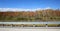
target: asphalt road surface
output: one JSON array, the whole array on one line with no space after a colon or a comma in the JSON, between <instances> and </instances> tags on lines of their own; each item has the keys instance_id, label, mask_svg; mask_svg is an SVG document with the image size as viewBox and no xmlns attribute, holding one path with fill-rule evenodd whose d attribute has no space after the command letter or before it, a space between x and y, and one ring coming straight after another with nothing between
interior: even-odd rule
<instances>
[{"instance_id":1,"label":"asphalt road surface","mask_svg":"<svg viewBox=\"0 0 60 31\"><path fill-rule=\"evenodd\" d=\"M27 27L23 28L17 28L15 27L13 28L9 27L11 28L5 27L0 27L0 31L60 31L60 28L58 27L46 27L48 28L44 27L38 27L40 28L36 27L31 27L29 28L30 27L25 28Z\"/></svg>"}]
</instances>

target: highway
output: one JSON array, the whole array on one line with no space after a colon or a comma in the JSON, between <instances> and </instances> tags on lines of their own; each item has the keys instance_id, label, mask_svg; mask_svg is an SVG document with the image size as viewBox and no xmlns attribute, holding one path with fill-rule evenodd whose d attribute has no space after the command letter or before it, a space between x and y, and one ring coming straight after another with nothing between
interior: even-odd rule
<instances>
[{"instance_id":1,"label":"highway","mask_svg":"<svg viewBox=\"0 0 60 31\"><path fill-rule=\"evenodd\" d=\"M23 28L18 28L14 27L16 28L12 28L4 27L6 28L2 27L2 29L0 26L0 31L60 31L60 28L58 27L46 27L48 28L44 27L39 27L41 28L37 27L32 27L28 28L30 27L26 28L27 27Z\"/></svg>"},{"instance_id":2,"label":"highway","mask_svg":"<svg viewBox=\"0 0 60 31\"><path fill-rule=\"evenodd\" d=\"M24 27L14 26L16 27L8 26L0 26L0 31L60 31L60 27ZM60 24L60 22L0 22L0 24Z\"/></svg>"}]
</instances>

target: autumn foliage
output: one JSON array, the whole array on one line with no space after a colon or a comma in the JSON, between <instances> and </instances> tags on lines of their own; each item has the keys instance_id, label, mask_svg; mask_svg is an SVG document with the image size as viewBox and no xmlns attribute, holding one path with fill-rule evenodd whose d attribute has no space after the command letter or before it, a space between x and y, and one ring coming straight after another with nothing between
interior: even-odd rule
<instances>
[{"instance_id":1,"label":"autumn foliage","mask_svg":"<svg viewBox=\"0 0 60 31\"><path fill-rule=\"evenodd\" d=\"M36 21L38 20L38 21L48 21L49 20L49 21L59 21L60 20L60 10L52 10L52 9L46 9L46 10L38 10L34 12L32 11L32 12L27 11L27 12L21 11L21 12L0 12L0 20L16 20L16 21L19 19L19 22L20 20L26 20L26 21L29 21L29 20L32 21L32 20L35 21L36 20ZM8 18L10 18L8 19ZM6 19L7 18L7 19Z\"/></svg>"}]
</instances>

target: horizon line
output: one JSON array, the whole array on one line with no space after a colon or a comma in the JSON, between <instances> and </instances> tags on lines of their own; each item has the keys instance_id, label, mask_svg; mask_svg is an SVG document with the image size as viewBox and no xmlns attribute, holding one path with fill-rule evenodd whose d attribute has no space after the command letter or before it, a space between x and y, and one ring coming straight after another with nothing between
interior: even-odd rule
<instances>
[{"instance_id":1,"label":"horizon line","mask_svg":"<svg viewBox=\"0 0 60 31\"><path fill-rule=\"evenodd\" d=\"M50 7L45 7L47 8L40 8L30 9L18 8L0 8L0 11L31 11L42 10L50 9L57 10L55 9L60 9L60 8L56 8L54 9Z\"/></svg>"}]
</instances>

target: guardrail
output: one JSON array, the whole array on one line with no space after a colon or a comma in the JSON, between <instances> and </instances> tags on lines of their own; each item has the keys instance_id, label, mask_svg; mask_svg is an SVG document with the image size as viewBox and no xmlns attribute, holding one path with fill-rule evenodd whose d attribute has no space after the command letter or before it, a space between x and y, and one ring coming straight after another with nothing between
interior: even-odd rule
<instances>
[{"instance_id":1,"label":"guardrail","mask_svg":"<svg viewBox=\"0 0 60 31\"><path fill-rule=\"evenodd\" d=\"M60 24L60 22L0 22L0 24Z\"/></svg>"},{"instance_id":2,"label":"guardrail","mask_svg":"<svg viewBox=\"0 0 60 31\"><path fill-rule=\"evenodd\" d=\"M60 27L60 22L0 22L0 26L6 27L4 26L16 27Z\"/></svg>"}]
</instances>

